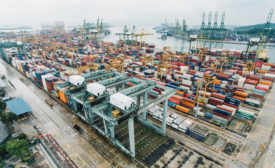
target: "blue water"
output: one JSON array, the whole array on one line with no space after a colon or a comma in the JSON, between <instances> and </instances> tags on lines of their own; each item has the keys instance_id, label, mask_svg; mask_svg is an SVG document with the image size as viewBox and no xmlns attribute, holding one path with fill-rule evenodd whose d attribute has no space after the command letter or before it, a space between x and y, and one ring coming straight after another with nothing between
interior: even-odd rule
<instances>
[{"instance_id":1,"label":"blue water","mask_svg":"<svg viewBox=\"0 0 275 168\"><path fill-rule=\"evenodd\" d=\"M165 40L160 39L160 34L156 33L152 28L153 27L145 27L145 32L149 33L153 33L153 35L151 36L146 36L145 39L146 43L153 44L155 45L157 49L161 49L165 46L167 46L171 47L172 51L179 51L188 52L189 48L189 41L176 38L172 37L169 37ZM224 44L218 43L220 44L214 44L212 45L212 49L233 49L246 51L247 45L245 44L236 44L222 43ZM123 31L123 26L119 27L112 27L111 30L112 33L108 36L104 38L104 41L109 42L116 42L119 40L119 36L115 35L115 33L119 33ZM275 46L268 46L268 54L270 57L269 62L274 63L275 63ZM137 29L136 33L140 32L141 28L137 28ZM251 49L256 51L256 47L252 47ZM204 45L199 43L198 46L202 46ZM192 45L193 47L197 44L193 43ZM210 44L205 44L206 47L210 46L208 45Z\"/></svg>"}]
</instances>

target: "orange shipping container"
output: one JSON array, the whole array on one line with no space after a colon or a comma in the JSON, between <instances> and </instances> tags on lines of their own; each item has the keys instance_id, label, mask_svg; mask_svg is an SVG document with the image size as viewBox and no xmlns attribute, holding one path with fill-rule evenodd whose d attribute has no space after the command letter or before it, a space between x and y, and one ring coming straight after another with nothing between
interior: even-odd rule
<instances>
[{"instance_id":1,"label":"orange shipping container","mask_svg":"<svg viewBox=\"0 0 275 168\"><path fill-rule=\"evenodd\" d=\"M263 70L258 70L259 73L267 73L267 71Z\"/></svg>"},{"instance_id":2,"label":"orange shipping container","mask_svg":"<svg viewBox=\"0 0 275 168\"><path fill-rule=\"evenodd\" d=\"M261 84L269 86L271 85L271 82L265 81L260 81L260 85Z\"/></svg>"},{"instance_id":3,"label":"orange shipping container","mask_svg":"<svg viewBox=\"0 0 275 168\"><path fill-rule=\"evenodd\" d=\"M179 94L181 95L184 95L184 92L178 90L178 91L175 92Z\"/></svg>"},{"instance_id":4,"label":"orange shipping container","mask_svg":"<svg viewBox=\"0 0 275 168\"><path fill-rule=\"evenodd\" d=\"M178 105L176 107L177 111L178 110L185 113L189 113L189 109Z\"/></svg>"},{"instance_id":5,"label":"orange shipping container","mask_svg":"<svg viewBox=\"0 0 275 168\"><path fill-rule=\"evenodd\" d=\"M64 92L60 90L59 90L58 94L59 93L60 100L65 103L67 103L67 98Z\"/></svg>"},{"instance_id":6,"label":"orange shipping container","mask_svg":"<svg viewBox=\"0 0 275 168\"><path fill-rule=\"evenodd\" d=\"M248 95L248 94L243 92L237 91L235 91L235 95L239 96L240 97L245 97L245 99Z\"/></svg>"},{"instance_id":7,"label":"orange shipping container","mask_svg":"<svg viewBox=\"0 0 275 168\"><path fill-rule=\"evenodd\" d=\"M233 96L233 98L238 99L242 101L245 101L246 99L246 98L238 96Z\"/></svg>"},{"instance_id":8,"label":"orange shipping container","mask_svg":"<svg viewBox=\"0 0 275 168\"><path fill-rule=\"evenodd\" d=\"M195 102L194 100L189 99L185 97L184 97L182 102L188 102L192 104L196 103Z\"/></svg>"},{"instance_id":9,"label":"orange shipping container","mask_svg":"<svg viewBox=\"0 0 275 168\"><path fill-rule=\"evenodd\" d=\"M221 81L219 80L215 80L214 84L215 82L215 85L220 85L221 83Z\"/></svg>"},{"instance_id":10,"label":"orange shipping container","mask_svg":"<svg viewBox=\"0 0 275 168\"><path fill-rule=\"evenodd\" d=\"M195 105L191 103L184 101L182 101L182 105L188 108L189 108L193 109Z\"/></svg>"},{"instance_id":11,"label":"orange shipping container","mask_svg":"<svg viewBox=\"0 0 275 168\"><path fill-rule=\"evenodd\" d=\"M264 63L264 65L271 66L272 66L272 63Z\"/></svg>"}]
</instances>

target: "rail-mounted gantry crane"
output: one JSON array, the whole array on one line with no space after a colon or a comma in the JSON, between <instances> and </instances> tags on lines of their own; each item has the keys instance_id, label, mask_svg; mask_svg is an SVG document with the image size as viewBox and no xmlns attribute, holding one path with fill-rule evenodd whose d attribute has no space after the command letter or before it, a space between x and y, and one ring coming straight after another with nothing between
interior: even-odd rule
<instances>
[{"instance_id":1,"label":"rail-mounted gantry crane","mask_svg":"<svg viewBox=\"0 0 275 168\"><path fill-rule=\"evenodd\" d=\"M148 80L143 80L125 75L115 72L107 72L101 69L101 71L86 73L88 74L70 76L68 82L56 85L57 90L63 91L67 98L69 107L73 109L76 115L102 135L109 139L111 143L127 154L132 157L136 157L135 137L134 126L136 122L139 122L146 126L151 128L157 132L164 135L166 128L166 114L169 97L175 94L175 89L157 85L154 81ZM161 127L156 125L147 119L147 110L162 102L163 102L162 118ZM127 143L120 140L116 135L118 133L119 129L125 122L128 127L128 135L129 135ZM148 92L156 87L159 87L165 91L164 94L160 95L154 100L148 101ZM135 86L127 86L127 83L133 80L137 83ZM143 100L141 103L141 96Z\"/></svg>"}]
</instances>

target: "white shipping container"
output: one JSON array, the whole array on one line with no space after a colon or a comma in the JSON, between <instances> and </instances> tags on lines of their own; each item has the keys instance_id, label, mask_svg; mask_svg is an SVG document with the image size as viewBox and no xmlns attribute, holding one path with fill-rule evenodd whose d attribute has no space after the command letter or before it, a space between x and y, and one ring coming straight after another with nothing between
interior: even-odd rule
<instances>
[{"instance_id":1,"label":"white shipping container","mask_svg":"<svg viewBox=\"0 0 275 168\"><path fill-rule=\"evenodd\" d=\"M192 81L188 80L184 80L183 78L182 83L183 84L190 86L192 85Z\"/></svg>"},{"instance_id":2,"label":"white shipping container","mask_svg":"<svg viewBox=\"0 0 275 168\"><path fill-rule=\"evenodd\" d=\"M238 84L236 85L240 88L242 88L244 85L246 79L241 77L241 78L238 79Z\"/></svg>"},{"instance_id":3,"label":"white shipping container","mask_svg":"<svg viewBox=\"0 0 275 168\"><path fill-rule=\"evenodd\" d=\"M173 124L174 123L178 125L184 121L185 120L181 117L177 117L177 118L173 120Z\"/></svg>"},{"instance_id":4,"label":"white shipping container","mask_svg":"<svg viewBox=\"0 0 275 168\"><path fill-rule=\"evenodd\" d=\"M265 73L264 76L266 77L275 78L275 74L267 73Z\"/></svg>"},{"instance_id":5,"label":"white shipping container","mask_svg":"<svg viewBox=\"0 0 275 168\"><path fill-rule=\"evenodd\" d=\"M193 91L190 91L189 89L188 93L189 95L193 95Z\"/></svg>"},{"instance_id":6,"label":"white shipping container","mask_svg":"<svg viewBox=\"0 0 275 168\"><path fill-rule=\"evenodd\" d=\"M179 126L178 125L173 123L172 126L174 129L178 129Z\"/></svg>"},{"instance_id":7,"label":"white shipping container","mask_svg":"<svg viewBox=\"0 0 275 168\"><path fill-rule=\"evenodd\" d=\"M197 114L200 116L204 117L205 115L206 114L200 111L199 110Z\"/></svg>"},{"instance_id":8,"label":"white shipping container","mask_svg":"<svg viewBox=\"0 0 275 168\"><path fill-rule=\"evenodd\" d=\"M46 80L45 79L49 77L53 77L53 75L51 74L45 74L47 75L42 75L41 77L42 81L42 85L44 89L44 90L48 91L47 88Z\"/></svg>"},{"instance_id":9,"label":"white shipping container","mask_svg":"<svg viewBox=\"0 0 275 168\"><path fill-rule=\"evenodd\" d=\"M256 88L254 87L256 86L248 84L244 84L243 88L248 90L252 90Z\"/></svg>"},{"instance_id":10,"label":"white shipping container","mask_svg":"<svg viewBox=\"0 0 275 168\"><path fill-rule=\"evenodd\" d=\"M187 73L187 72L189 68L186 66L180 66L180 71L183 73Z\"/></svg>"},{"instance_id":11,"label":"white shipping container","mask_svg":"<svg viewBox=\"0 0 275 168\"><path fill-rule=\"evenodd\" d=\"M236 113L237 109L226 105L222 105L222 107L228 109L232 110L232 115L234 115Z\"/></svg>"},{"instance_id":12,"label":"white shipping container","mask_svg":"<svg viewBox=\"0 0 275 168\"><path fill-rule=\"evenodd\" d=\"M180 117L178 114L174 113L172 113L171 118L177 119L176 118Z\"/></svg>"},{"instance_id":13,"label":"white shipping container","mask_svg":"<svg viewBox=\"0 0 275 168\"><path fill-rule=\"evenodd\" d=\"M180 124L178 128L178 130L184 133L186 132L187 128L185 125L181 124Z\"/></svg>"},{"instance_id":14,"label":"white shipping container","mask_svg":"<svg viewBox=\"0 0 275 168\"><path fill-rule=\"evenodd\" d=\"M259 84L256 86L261 87L267 89L269 89L269 86L267 85Z\"/></svg>"},{"instance_id":15,"label":"white shipping container","mask_svg":"<svg viewBox=\"0 0 275 168\"><path fill-rule=\"evenodd\" d=\"M206 107L213 110L217 107L215 106L210 104L206 104Z\"/></svg>"},{"instance_id":16,"label":"white shipping container","mask_svg":"<svg viewBox=\"0 0 275 168\"><path fill-rule=\"evenodd\" d=\"M197 71L196 74L197 75L200 77L203 77L204 76L204 72Z\"/></svg>"},{"instance_id":17,"label":"white shipping container","mask_svg":"<svg viewBox=\"0 0 275 168\"><path fill-rule=\"evenodd\" d=\"M180 88L185 89L188 91L190 90L190 88L185 86L180 86ZM191 87L191 86L190 85L190 87Z\"/></svg>"},{"instance_id":18,"label":"white shipping container","mask_svg":"<svg viewBox=\"0 0 275 168\"><path fill-rule=\"evenodd\" d=\"M166 124L170 126L171 126L172 123L174 119L170 117L167 117L166 120Z\"/></svg>"},{"instance_id":19,"label":"white shipping container","mask_svg":"<svg viewBox=\"0 0 275 168\"><path fill-rule=\"evenodd\" d=\"M192 75L184 73L183 75L183 79L190 80L191 82Z\"/></svg>"},{"instance_id":20,"label":"white shipping container","mask_svg":"<svg viewBox=\"0 0 275 168\"><path fill-rule=\"evenodd\" d=\"M100 84L96 83L91 83L87 85L87 90L88 92L94 94L92 95L98 96L102 95L106 89L106 87Z\"/></svg>"},{"instance_id":21,"label":"white shipping container","mask_svg":"<svg viewBox=\"0 0 275 168\"><path fill-rule=\"evenodd\" d=\"M254 103L255 104L260 105L260 101L259 100L249 99L251 98L246 98L245 102L246 101L247 102Z\"/></svg>"},{"instance_id":22,"label":"white shipping container","mask_svg":"<svg viewBox=\"0 0 275 168\"><path fill-rule=\"evenodd\" d=\"M130 97L120 93L116 93L110 96L110 103L115 106L123 110L126 110L127 109L135 102L133 98Z\"/></svg>"},{"instance_id":23,"label":"white shipping container","mask_svg":"<svg viewBox=\"0 0 275 168\"><path fill-rule=\"evenodd\" d=\"M84 84L85 78L79 75L73 75L69 76L69 82L74 85L77 86Z\"/></svg>"},{"instance_id":24,"label":"white shipping container","mask_svg":"<svg viewBox=\"0 0 275 168\"><path fill-rule=\"evenodd\" d=\"M186 119L185 118L184 122L180 123L182 124L189 128L190 127L192 126L194 122L192 120Z\"/></svg>"},{"instance_id":25,"label":"white shipping container","mask_svg":"<svg viewBox=\"0 0 275 168\"><path fill-rule=\"evenodd\" d=\"M267 71L269 71L271 68L271 66L266 65L262 65L261 69Z\"/></svg>"}]
</instances>

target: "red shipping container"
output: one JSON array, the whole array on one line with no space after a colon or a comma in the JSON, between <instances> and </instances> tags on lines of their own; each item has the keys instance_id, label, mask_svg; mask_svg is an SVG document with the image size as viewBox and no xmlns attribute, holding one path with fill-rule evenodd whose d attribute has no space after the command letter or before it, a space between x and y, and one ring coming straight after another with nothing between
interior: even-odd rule
<instances>
[{"instance_id":1,"label":"red shipping container","mask_svg":"<svg viewBox=\"0 0 275 168\"><path fill-rule=\"evenodd\" d=\"M152 89L160 94L159 95L163 92L159 89L157 88L156 88Z\"/></svg>"},{"instance_id":2,"label":"red shipping container","mask_svg":"<svg viewBox=\"0 0 275 168\"><path fill-rule=\"evenodd\" d=\"M260 95L254 94L249 95L255 97L262 99L265 97Z\"/></svg>"},{"instance_id":3,"label":"red shipping container","mask_svg":"<svg viewBox=\"0 0 275 168\"><path fill-rule=\"evenodd\" d=\"M227 116L214 112L213 114L220 117L224 118L228 120L230 117L231 116Z\"/></svg>"},{"instance_id":4,"label":"red shipping container","mask_svg":"<svg viewBox=\"0 0 275 168\"><path fill-rule=\"evenodd\" d=\"M233 105L228 103L224 103L224 105L238 109L238 106Z\"/></svg>"},{"instance_id":5,"label":"red shipping container","mask_svg":"<svg viewBox=\"0 0 275 168\"><path fill-rule=\"evenodd\" d=\"M263 76L265 77L261 78L264 80L267 80L273 82L273 78Z\"/></svg>"},{"instance_id":6,"label":"red shipping container","mask_svg":"<svg viewBox=\"0 0 275 168\"><path fill-rule=\"evenodd\" d=\"M178 105L180 105L180 101L179 100L175 100L175 99L170 98L167 100Z\"/></svg>"},{"instance_id":7,"label":"red shipping container","mask_svg":"<svg viewBox=\"0 0 275 168\"><path fill-rule=\"evenodd\" d=\"M184 97L176 95L172 95L174 96L169 97L174 99L177 100L182 101Z\"/></svg>"},{"instance_id":8,"label":"red shipping container","mask_svg":"<svg viewBox=\"0 0 275 168\"><path fill-rule=\"evenodd\" d=\"M268 89L261 87L257 86L257 87L254 88L257 89L262 90L266 92L268 91Z\"/></svg>"},{"instance_id":9,"label":"red shipping container","mask_svg":"<svg viewBox=\"0 0 275 168\"><path fill-rule=\"evenodd\" d=\"M183 97L182 101L184 101L194 104L196 102L193 100L189 99L185 97Z\"/></svg>"},{"instance_id":10,"label":"red shipping container","mask_svg":"<svg viewBox=\"0 0 275 168\"><path fill-rule=\"evenodd\" d=\"M258 84L258 81L256 80L247 79L246 82L247 84L256 85Z\"/></svg>"},{"instance_id":11,"label":"red shipping container","mask_svg":"<svg viewBox=\"0 0 275 168\"><path fill-rule=\"evenodd\" d=\"M247 78L249 79L259 81L261 77L260 75L251 75Z\"/></svg>"},{"instance_id":12,"label":"red shipping container","mask_svg":"<svg viewBox=\"0 0 275 168\"><path fill-rule=\"evenodd\" d=\"M224 101L223 100L211 97L210 97L208 101L208 103L212 104L212 103L216 105L222 105Z\"/></svg>"},{"instance_id":13,"label":"red shipping container","mask_svg":"<svg viewBox=\"0 0 275 168\"><path fill-rule=\"evenodd\" d=\"M224 100L226 97L223 95L217 93L213 93L212 96L213 97L218 98Z\"/></svg>"}]
</instances>

